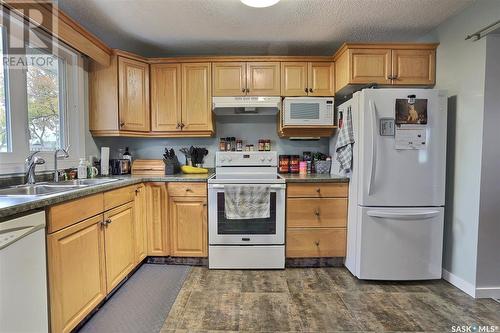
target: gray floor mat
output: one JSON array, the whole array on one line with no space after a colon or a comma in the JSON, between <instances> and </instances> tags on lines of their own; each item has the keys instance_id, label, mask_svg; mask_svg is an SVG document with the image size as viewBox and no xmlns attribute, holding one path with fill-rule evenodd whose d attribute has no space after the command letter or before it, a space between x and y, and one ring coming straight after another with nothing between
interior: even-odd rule
<instances>
[{"instance_id":1,"label":"gray floor mat","mask_svg":"<svg viewBox=\"0 0 500 333\"><path fill-rule=\"evenodd\" d=\"M128 333L156 333L160 331L167 316L191 268L189 266L144 264L103 306L78 332L83 333Z\"/></svg>"}]
</instances>

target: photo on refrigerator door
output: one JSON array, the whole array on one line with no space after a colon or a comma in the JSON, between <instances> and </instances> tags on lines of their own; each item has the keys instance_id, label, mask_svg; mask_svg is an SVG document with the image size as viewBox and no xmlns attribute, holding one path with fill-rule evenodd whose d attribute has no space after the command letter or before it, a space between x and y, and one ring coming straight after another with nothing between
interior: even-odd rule
<instances>
[{"instance_id":1,"label":"photo on refrigerator door","mask_svg":"<svg viewBox=\"0 0 500 333\"><path fill-rule=\"evenodd\" d=\"M408 99L396 99L395 109L396 117L396 125L407 124L419 124L423 125L427 124L427 99L415 99L412 98Z\"/></svg>"}]
</instances>

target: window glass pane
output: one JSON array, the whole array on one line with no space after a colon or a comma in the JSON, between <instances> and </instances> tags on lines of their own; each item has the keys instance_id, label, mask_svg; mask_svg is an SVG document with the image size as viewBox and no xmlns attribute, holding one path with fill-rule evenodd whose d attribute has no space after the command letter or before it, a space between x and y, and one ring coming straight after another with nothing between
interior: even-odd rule
<instances>
[{"instance_id":1,"label":"window glass pane","mask_svg":"<svg viewBox=\"0 0 500 333\"><path fill-rule=\"evenodd\" d=\"M4 65L2 60L0 63L0 152L11 152L10 134L9 113L8 107L7 78L7 69ZM4 29L0 28L0 55L3 59L4 54L3 49L4 41L3 30Z\"/></svg>"},{"instance_id":2,"label":"window glass pane","mask_svg":"<svg viewBox=\"0 0 500 333\"><path fill-rule=\"evenodd\" d=\"M64 110L64 95L62 94L64 82L63 78L64 70L64 62L55 56L43 54L38 54L33 62L28 61L27 78L28 120L30 151L52 151L63 146L64 137L63 132L64 128L63 124Z\"/></svg>"}]
</instances>

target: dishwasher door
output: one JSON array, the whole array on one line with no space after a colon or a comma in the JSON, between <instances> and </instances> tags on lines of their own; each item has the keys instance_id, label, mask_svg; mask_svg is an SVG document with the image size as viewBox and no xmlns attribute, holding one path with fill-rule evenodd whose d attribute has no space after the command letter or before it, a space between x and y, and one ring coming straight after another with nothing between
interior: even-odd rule
<instances>
[{"instance_id":1,"label":"dishwasher door","mask_svg":"<svg viewBox=\"0 0 500 333\"><path fill-rule=\"evenodd\" d=\"M0 332L48 332L48 319L46 265L45 224L45 212L40 212L1 222L0 224Z\"/></svg>"}]
</instances>

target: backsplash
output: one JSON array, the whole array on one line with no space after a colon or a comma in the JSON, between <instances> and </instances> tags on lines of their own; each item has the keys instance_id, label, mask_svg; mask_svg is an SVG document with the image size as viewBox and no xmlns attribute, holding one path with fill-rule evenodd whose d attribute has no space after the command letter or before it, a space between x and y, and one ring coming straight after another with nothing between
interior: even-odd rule
<instances>
[{"instance_id":1,"label":"backsplash","mask_svg":"<svg viewBox=\"0 0 500 333\"><path fill-rule=\"evenodd\" d=\"M179 152L179 148L192 146L199 147L204 147L208 149L209 153L204 160L204 166L209 167L214 167L215 157L215 153L218 149L219 137L235 137L243 139L243 145L250 144L254 144L256 150L258 149L257 144L260 138L271 139L272 150L278 152L278 154L294 154L301 155L303 151L318 151L328 154L329 148L329 139L323 138L318 141L292 141L288 139L282 139L278 137L277 133L275 116L226 116L224 117L218 117L216 123L216 136L212 138L118 138L114 137L102 138L95 138L94 140L98 148L105 146L110 147L111 151L111 158L116 158L118 154L118 149L128 147L134 159L160 159L164 151L164 147L173 147L180 161L183 165L185 161L183 154Z\"/></svg>"}]
</instances>

